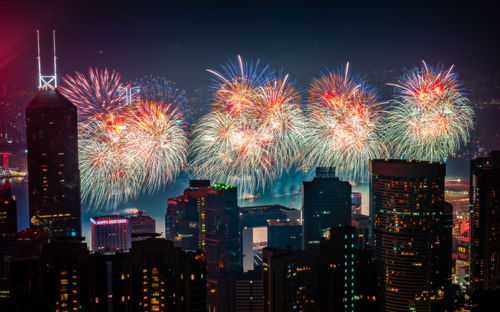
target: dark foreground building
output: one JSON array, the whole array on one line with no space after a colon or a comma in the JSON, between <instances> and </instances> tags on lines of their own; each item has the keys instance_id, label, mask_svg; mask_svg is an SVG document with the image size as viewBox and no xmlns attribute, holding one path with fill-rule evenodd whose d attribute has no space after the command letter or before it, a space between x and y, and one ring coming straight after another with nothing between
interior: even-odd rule
<instances>
[{"instance_id":1,"label":"dark foreground building","mask_svg":"<svg viewBox=\"0 0 500 312\"><path fill-rule=\"evenodd\" d=\"M303 217L303 239L304 249L319 249L320 241L331 227L346 226L351 226L351 204L352 200L351 195L351 185L345 181L341 181L336 177L334 168L328 168L318 167L316 170L316 177L311 181L303 181L303 203L302 207Z\"/></svg>"},{"instance_id":2,"label":"dark foreground building","mask_svg":"<svg viewBox=\"0 0 500 312\"><path fill-rule=\"evenodd\" d=\"M471 161L471 213L470 232L471 236L470 255L470 285L474 302L481 311L489 309L490 305L494 303L494 298L498 298L500 294L500 151L493 151L486 157L475 159Z\"/></svg>"},{"instance_id":3,"label":"dark foreground building","mask_svg":"<svg viewBox=\"0 0 500 312\"><path fill-rule=\"evenodd\" d=\"M331 229L329 235L320 242L320 249L299 250L281 249L270 247L263 249L263 303L264 311L274 312L307 311L376 311L376 268L368 251L355 248L356 237L354 227L337 227Z\"/></svg>"},{"instance_id":4,"label":"dark foreground building","mask_svg":"<svg viewBox=\"0 0 500 312\"><path fill-rule=\"evenodd\" d=\"M435 310L444 311L449 308L448 300L452 269L451 254L451 229L452 225L451 206L444 203L445 164L419 161L393 160L370 160L371 181L370 188L371 199L370 212L373 223L374 256L377 263L381 287L381 302L383 311L428 311Z\"/></svg>"},{"instance_id":5,"label":"dark foreground building","mask_svg":"<svg viewBox=\"0 0 500 312\"><path fill-rule=\"evenodd\" d=\"M234 279L233 275L239 275L242 271L242 251L240 237L240 215L237 203L237 191L236 187L220 184L211 185L209 180L191 180L189 188L185 190L183 195L168 200L168 206L165 218L166 237L174 242L175 246L187 251L201 250L206 256L206 265L208 288L208 295L207 299L209 310L218 312L231 311L230 301L226 299L231 296L232 287Z\"/></svg>"},{"instance_id":6,"label":"dark foreground building","mask_svg":"<svg viewBox=\"0 0 500 312\"><path fill-rule=\"evenodd\" d=\"M12 261L10 284L11 297L6 311L57 311L61 312L82 311L172 311L180 312L206 311L206 287L205 255L182 251L174 246L172 242L163 239L151 238L133 242L130 253L102 254L89 254L86 244L78 240L67 239L57 240L44 245L38 257L26 257Z\"/></svg>"},{"instance_id":7,"label":"dark foreground building","mask_svg":"<svg viewBox=\"0 0 500 312\"><path fill-rule=\"evenodd\" d=\"M29 206L31 225L49 229L54 236L81 236L80 177L78 163L77 112L76 106L64 97L56 90L41 90L29 104L26 108L26 124L28 159Z\"/></svg>"}]
</instances>

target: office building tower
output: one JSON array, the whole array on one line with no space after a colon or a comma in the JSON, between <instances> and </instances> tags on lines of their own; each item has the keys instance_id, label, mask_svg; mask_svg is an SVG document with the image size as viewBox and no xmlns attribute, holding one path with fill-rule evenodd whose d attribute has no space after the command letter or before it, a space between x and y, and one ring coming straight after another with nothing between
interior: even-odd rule
<instances>
[{"instance_id":1,"label":"office building tower","mask_svg":"<svg viewBox=\"0 0 500 312\"><path fill-rule=\"evenodd\" d=\"M151 234L156 233L156 223L155 219L149 216L145 215L142 210L139 210L134 214L128 217L132 239L132 241L143 239L146 236L140 234Z\"/></svg>"},{"instance_id":2,"label":"office building tower","mask_svg":"<svg viewBox=\"0 0 500 312\"><path fill-rule=\"evenodd\" d=\"M144 240L134 241L130 250L131 311L206 311L206 290L205 255L186 252L174 247L173 242L163 239L149 238Z\"/></svg>"},{"instance_id":3,"label":"office building tower","mask_svg":"<svg viewBox=\"0 0 500 312\"><path fill-rule=\"evenodd\" d=\"M242 270L242 256L240 236L240 221L239 208L237 204L237 191L235 187L219 184L210 185L210 181L204 180L191 180L189 188L185 190L182 196L169 199L167 211L165 218L166 238L173 241L175 246L187 251L202 251L206 256L206 265L208 284L208 295L207 299L209 310L217 308L220 312L228 310L227 293L230 289L231 282L230 274L239 274Z\"/></svg>"},{"instance_id":4,"label":"office building tower","mask_svg":"<svg viewBox=\"0 0 500 312\"><path fill-rule=\"evenodd\" d=\"M175 246L187 251L194 251L199 250L206 251L206 199L211 189L209 180L190 180L190 187L184 191L183 195L176 198L168 198L168 204L167 211L165 215L165 237L174 242Z\"/></svg>"},{"instance_id":5,"label":"office building tower","mask_svg":"<svg viewBox=\"0 0 500 312\"><path fill-rule=\"evenodd\" d=\"M268 224L267 231L268 238L267 245L271 247L283 249L300 250L302 249L302 235L303 237L302 228L302 221L295 219L296 220L290 219L276 219L274 220L268 220Z\"/></svg>"},{"instance_id":6,"label":"office building tower","mask_svg":"<svg viewBox=\"0 0 500 312\"><path fill-rule=\"evenodd\" d=\"M451 280L451 238L452 216L451 206L444 202L444 192L445 164L420 161L400 160L370 160L371 189L370 209L373 227L374 257L379 269L378 275L380 279L382 310L387 311L430 311L434 309L444 310L448 308L449 287Z\"/></svg>"},{"instance_id":7,"label":"office building tower","mask_svg":"<svg viewBox=\"0 0 500 312\"><path fill-rule=\"evenodd\" d=\"M493 151L487 157L479 158L471 161L471 206L470 240L470 287L476 301L480 304L479 309L486 309L488 301L493 303L493 298L500 294L500 151Z\"/></svg>"},{"instance_id":8,"label":"office building tower","mask_svg":"<svg viewBox=\"0 0 500 312\"><path fill-rule=\"evenodd\" d=\"M12 195L9 181L7 180L2 187L0 185L0 240L14 240L17 233L17 207L15 199Z\"/></svg>"},{"instance_id":9,"label":"office building tower","mask_svg":"<svg viewBox=\"0 0 500 312\"><path fill-rule=\"evenodd\" d=\"M206 252L207 258L206 263L208 283L208 297L209 311L216 306L218 312L228 311L226 290L227 288L227 280L231 274L238 274L242 272L242 256L240 234L240 223L239 208L237 204L237 187L220 184L214 184L206 199L206 213L207 245Z\"/></svg>"},{"instance_id":10,"label":"office building tower","mask_svg":"<svg viewBox=\"0 0 500 312\"><path fill-rule=\"evenodd\" d=\"M320 167L316 169L316 177L311 181L303 181L303 239L304 249L319 249L321 239L331 228L341 226L350 226L351 222L351 186L349 182L341 181L335 175L335 169Z\"/></svg>"},{"instance_id":11,"label":"office building tower","mask_svg":"<svg viewBox=\"0 0 500 312\"><path fill-rule=\"evenodd\" d=\"M10 261L15 252L15 242L17 231L17 207L16 202L12 195L9 182L7 179L2 187L0 185L0 305L4 305L10 296L9 278L10 274Z\"/></svg>"},{"instance_id":12,"label":"office building tower","mask_svg":"<svg viewBox=\"0 0 500 312\"><path fill-rule=\"evenodd\" d=\"M263 250L263 276L262 280L263 286L263 299L264 311L269 312L306 311L319 311L319 303L317 286L317 258L320 251L312 249L303 251L295 251L268 247Z\"/></svg>"},{"instance_id":13,"label":"office building tower","mask_svg":"<svg viewBox=\"0 0 500 312\"><path fill-rule=\"evenodd\" d=\"M349 226L332 228L321 241L319 250L315 249L300 251L270 247L263 249L263 289L264 311L374 311L376 303L376 268L367 251L357 249L355 245L356 240L354 228Z\"/></svg>"},{"instance_id":14,"label":"office building tower","mask_svg":"<svg viewBox=\"0 0 500 312\"><path fill-rule=\"evenodd\" d=\"M100 253L113 253L119 251L128 251L130 247L131 238L130 223L129 219L119 215L108 215L106 216L98 216L90 218L91 224L91 231L92 251Z\"/></svg>"},{"instance_id":15,"label":"office building tower","mask_svg":"<svg viewBox=\"0 0 500 312\"><path fill-rule=\"evenodd\" d=\"M32 226L49 229L53 236L81 236L80 177L78 163L77 109L70 101L65 98L56 90L41 90L28 105L26 109L26 126L28 161L28 181L30 220Z\"/></svg>"}]
</instances>

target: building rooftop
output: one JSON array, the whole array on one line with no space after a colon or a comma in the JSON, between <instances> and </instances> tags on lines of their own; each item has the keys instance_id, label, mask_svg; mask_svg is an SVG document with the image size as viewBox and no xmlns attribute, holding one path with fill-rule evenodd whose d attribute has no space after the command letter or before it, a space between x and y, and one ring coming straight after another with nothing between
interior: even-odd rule
<instances>
[{"instance_id":1,"label":"building rooftop","mask_svg":"<svg viewBox=\"0 0 500 312\"><path fill-rule=\"evenodd\" d=\"M56 90L40 90L31 101L26 108L26 110L36 109L53 108L71 108L75 107L73 103L67 99L60 93Z\"/></svg>"}]
</instances>

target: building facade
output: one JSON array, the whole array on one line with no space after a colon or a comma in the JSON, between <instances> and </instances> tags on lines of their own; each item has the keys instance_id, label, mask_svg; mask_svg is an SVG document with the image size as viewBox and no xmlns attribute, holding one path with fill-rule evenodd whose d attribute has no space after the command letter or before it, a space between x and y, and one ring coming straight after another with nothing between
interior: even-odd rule
<instances>
[{"instance_id":1,"label":"building facade","mask_svg":"<svg viewBox=\"0 0 500 312\"><path fill-rule=\"evenodd\" d=\"M76 107L56 90L41 90L26 107L26 126L28 161L28 181L30 220L32 226L48 229L54 236L81 236L80 176L78 162L77 111Z\"/></svg>"},{"instance_id":2,"label":"building facade","mask_svg":"<svg viewBox=\"0 0 500 312\"><path fill-rule=\"evenodd\" d=\"M351 186L349 182L341 181L336 177L334 168L324 168L320 167L316 169L316 177L311 181L303 181L303 203L302 207L303 217L303 239L304 249L319 249L321 239L331 228L339 226L350 226L351 222L351 206L352 202L351 193Z\"/></svg>"},{"instance_id":3,"label":"building facade","mask_svg":"<svg viewBox=\"0 0 500 312\"><path fill-rule=\"evenodd\" d=\"M374 254L381 286L381 302L383 311L401 311L411 309L418 311L430 311L439 307L444 311L451 280L451 239L452 217L451 205L444 204L444 191L445 165L441 163L433 163L421 161L391 160L370 160L371 181L370 186L371 201L370 206L371 217L373 221L373 234Z\"/></svg>"},{"instance_id":4,"label":"building facade","mask_svg":"<svg viewBox=\"0 0 500 312\"><path fill-rule=\"evenodd\" d=\"M119 215L108 215L106 216L97 216L90 219L91 223L91 230L92 252L101 253L113 253L119 251L128 251L131 244L131 236L130 223L129 219Z\"/></svg>"},{"instance_id":5,"label":"building facade","mask_svg":"<svg viewBox=\"0 0 500 312\"><path fill-rule=\"evenodd\" d=\"M470 285L471 291L475 296L477 302L483 302L483 308L487 307L486 303L488 296L493 303L493 298L500 294L500 150L489 153L488 157L480 158L471 161L471 189L470 246Z\"/></svg>"}]
</instances>

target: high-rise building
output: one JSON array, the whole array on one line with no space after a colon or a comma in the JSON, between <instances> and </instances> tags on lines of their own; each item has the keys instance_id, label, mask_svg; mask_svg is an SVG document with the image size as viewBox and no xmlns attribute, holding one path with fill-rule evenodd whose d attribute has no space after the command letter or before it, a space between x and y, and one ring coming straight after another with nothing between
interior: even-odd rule
<instances>
[{"instance_id":1,"label":"high-rise building","mask_svg":"<svg viewBox=\"0 0 500 312\"><path fill-rule=\"evenodd\" d=\"M445 204L444 195L445 164L420 161L400 160L370 160L371 188L370 210L373 226L374 257L379 269L378 275L381 283L381 302L383 311L430 311L435 308L443 311L448 308L449 287L451 282L451 239L452 217L451 205Z\"/></svg>"},{"instance_id":2,"label":"high-rise building","mask_svg":"<svg viewBox=\"0 0 500 312\"><path fill-rule=\"evenodd\" d=\"M144 240L134 241L130 250L131 311L189 311L197 312L206 311L206 287L207 283L205 269L205 254L199 253L185 252L175 247L171 241L155 238L151 238Z\"/></svg>"},{"instance_id":3,"label":"high-rise building","mask_svg":"<svg viewBox=\"0 0 500 312\"><path fill-rule=\"evenodd\" d=\"M184 191L183 195L176 198L172 198L168 199L168 204L167 211L165 215L165 237L174 242L175 246L187 251L194 251L199 250L206 251L206 199L211 189L209 180L190 180L190 187Z\"/></svg>"},{"instance_id":4,"label":"high-rise building","mask_svg":"<svg viewBox=\"0 0 500 312\"><path fill-rule=\"evenodd\" d=\"M478 158L471 161L471 196L470 249L470 283L471 291L474 295L476 300L480 305L481 310L488 307L487 302L493 302L493 298L500 294L500 150L489 153L488 157Z\"/></svg>"},{"instance_id":5,"label":"high-rise building","mask_svg":"<svg viewBox=\"0 0 500 312\"><path fill-rule=\"evenodd\" d=\"M91 224L91 231L92 251L100 253L113 253L117 251L128 251L130 247L131 238L130 223L129 219L119 215L107 215L105 216L98 216L90 218Z\"/></svg>"},{"instance_id":6,"label":"high-rise building","mask_svg":"<svg viewBox=\"0 0 500 312\"><path fill-rule=\"evenodd\" d=\"M319 254L319 250L310 249L297 251L268 247L263 250L263 276L262 280L263 286L263 299L264 311L269 312L308 311L319 311L319 303L317 287L318 276L317 273L317 258Z\"/></svg>"},{"instance_id":7,"label":"high-rise building","mask_svg":"<svg viewBox=\"0 0 500 312\"><path fill-rule=\"evenodd\" d=\"M129 216L129 221L130 229L132 237L132 241L143 239L145 237L141 237L141 234L149 234L156 233L156 223L155 219L149 216L145 215L142 210L138 210L134 215Z\"/></svg>"},{"instance_id":8,"label":"high-rise building","mask_svg":"<svg viewBox=\"0 0 500 312\"><path fill-rule=\"evenodd\" d=\"M319 250L311 249L300 251L270 247L263 249L263 295L264 311L374 311L376 302L376 268L365 250L358 250L355 245L356 237L354 228L349 226L332 228L321 241Z\"/></svg>"},{"instance_id":9,"label":"high-rise building","mask_svg":"<svg viewBox=\"0 0 500 312\"><path fill-rule=\"evenodd\" d=\"M329 229L340 226L350 226L351 222L351 186L349 182L341 181L336 177L334 168L328 168L318 167L316 170L316 177L311 181L303 181L303 204L302 208L303 216L303 239L304 249L319 249L320 242L321 238L325 236Z\"/></svg>"},{"instance_id":10,"label":"high-rise building","mask_svg":"<svg viewBox=\"0 0 500 312\"><path fill-rule=\"evenodd\" d=\"M239 208L237 204L237 187L220 184L214 184L206 199L206 214L207 246L206 250L207 260L206 264L208 284L208 300L209 311L215 309L221 312L231 310L226 304L227 300L227 296L225 291L228 277L232 274L240 274L242 271L242 255L240 235L240 223Z\"/></svg>"},{"instance_id":11,"label":"high-rise building","mask_svg":"<svg viewBox=\"0 0 500 312\"><path fill-rule=\"evenodd\" d=\"M175 246L187 251L202 251L206 256L206 265L208 284L208 294L207 301L210 312L217 308L218 312L229 311L230 307L227 303L228 292L231 288L232 283L230 274L239 274L242 270L242 256L240 236L240 219L239 208L237 204L237 191L235 187L219 184L210 185L210 181L204 180L191 180L189 188L185 190L183 195L176 198L169 198L165 218L166 238L173 241Z\"/></svg>"},{"instance_id":12,"label":"high-rise building","mask_svg":"<svg viewBox=\"0 0 500 312\"><path fill-rule=\"evenodd\" d=\"M15 199L12 195L9 181L7 180L1 188L0 186L0 239L15 239L17 232L17 207Z\"/></svg>"},{"instance_id":13,"label":"high-rise building","mask_svg":"<svg viewBox=\"0 0 500 312\"><path fill-rule=\"evenodd\" d=\"M26 107L26 124L28 159L28 179L30 218L32 226L37 226L49 229L53 236L81 236L80 177L78 163L77 108L56 90L41 90Z\"/></svg>"},{"instance_id":14,"label":"high-rise building","mask_svg":"<svg viewBox=\"0 0 500 312\"><path fill-rule=\"evenodd\" d=\"M5 302L10 296L9 278L10 274L10 261L15 252L15 242L17 231L17 207L16 202L12 195L8 179L3 186L0 186L0 305L6 304Z\"/></svg>"}]
</instances>

